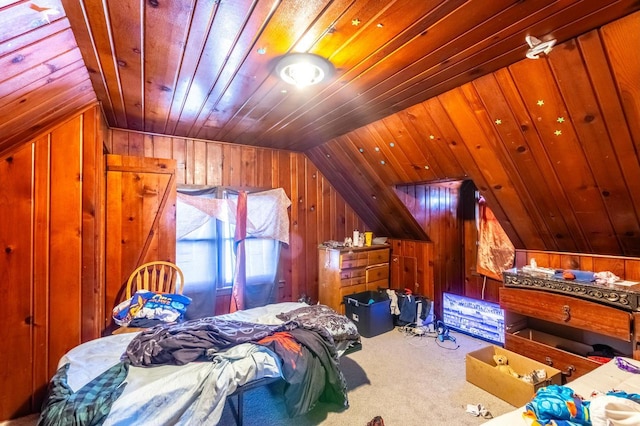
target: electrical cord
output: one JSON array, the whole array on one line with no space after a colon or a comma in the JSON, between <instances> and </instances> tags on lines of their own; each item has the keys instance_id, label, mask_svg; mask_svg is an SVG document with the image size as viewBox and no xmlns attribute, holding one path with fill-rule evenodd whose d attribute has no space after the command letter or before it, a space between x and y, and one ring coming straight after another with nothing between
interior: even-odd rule
<instances>
[{"instance_id":1,"label":"electrical cord","mask_svg":"<svg viewBox=\"0 0 640 426\"><path fill-rule=\"evenodd\" d=\"M405 335L405 338L410 339L410 345L418 347L427 345L427 341L422 338L428 337L427 332L424 327L418 325L414 323L410 323L403 326L398 326L397 330ZM417 344L414 342L420 342Z\"/></svg>"},{"instance_id":2,"label":"electrical cord","mask_svg":"<svg viewBox=\"0 0 640 426\"><path fill-rule=\"evenodd\" d=\"M449 350L457 350L460 346L457 342L455 337L450 334L450 329L441 321L435 321L435 329L431 332L428 326L420 326L415 323L411 323L397 327L398 331L404 334L407 339L411 339L412 346L426 346L427 342L424 338L432 337L438 347ZM445 344L446 341L450 341L454 343L456 347L451 347ZM420 344L415 344L417 338Z\"/></svg>"},{"instance_id":3,"label":"electrical cord","mask_svg":"<svg viewBox=\"0 0 640 426\"><path fill-rule=\"evenodd\" d=\"M454 347L450 347L443 345L437 337L435 339L436 344L441 348L449 350L456 350L461 347L459 346L461 345L457 344L455 338L454 339L451 335L449 341L453 341L456 346Z\"/></svg>"}]
</instances>

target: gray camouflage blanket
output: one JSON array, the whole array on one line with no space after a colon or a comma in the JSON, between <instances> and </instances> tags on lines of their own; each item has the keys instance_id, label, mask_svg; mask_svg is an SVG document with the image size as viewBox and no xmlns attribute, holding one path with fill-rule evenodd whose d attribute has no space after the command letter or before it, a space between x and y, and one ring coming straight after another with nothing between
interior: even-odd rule
<instances>
[{"instance_id":1,"label":"gray camouflage blanket","mask_svg":"<svg viewBox=\"0 0 640 426\"><path fill-rule=\"evenodd\" d=\"M168 326L160 325L143 331L130 342L123 356L123 361L128 361L131 365L141 367L159 365L182 365L194 361L202 361L207 359L207 353L214 353L242 343L257 341L278 331L286 330L297 326L292 324L269 325L222 319L218 317L206 317Z\"/></svg>"}]
</instances>

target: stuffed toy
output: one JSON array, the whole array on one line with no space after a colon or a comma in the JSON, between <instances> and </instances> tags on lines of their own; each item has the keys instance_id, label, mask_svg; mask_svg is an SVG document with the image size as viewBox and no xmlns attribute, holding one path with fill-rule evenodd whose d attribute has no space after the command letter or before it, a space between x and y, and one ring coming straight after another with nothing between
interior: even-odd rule
<instances>
[{"instance_id":1,"label":"stuffed toy","mask_svg":"<svg viewBox=\"0 0 640 426\"><path fill-rule=\"evenodd\" d=\"M534 385L539 383L545 380L547 376L546 374L546 370L542 369L537 369L535 370L534 370L529 373L522 375L520 378L524 381Z\"/></svg>"},{"instance_id":2,"label":"stuffed toy","mask_svg":"<svg viewBox=\"0 0 640 426\"><path fill-rule=\"evenodd\" d=\"M501 354L497 354L493 356L493 358L496 364L496 368L500 371L504 373L508 374L516 378L520 378L520 375L512 369L512 367L508 365L508 359L506 355Z\"/></svg>"}]
</instances>

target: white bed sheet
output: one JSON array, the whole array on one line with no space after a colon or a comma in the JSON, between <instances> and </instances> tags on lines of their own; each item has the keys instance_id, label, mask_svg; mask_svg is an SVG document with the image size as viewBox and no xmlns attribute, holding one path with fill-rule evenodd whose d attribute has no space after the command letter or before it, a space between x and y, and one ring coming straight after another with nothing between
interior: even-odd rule
<instances>
[{"instance_id":1,"label":"white bed sheet","mask_svg":"<svg viewBox=\"0 0 640 426\"><path fill-rule=\"evenodd\" d=\"M190 363L184 366L130 367L126 380L127 384L121 396L114 403L104 425L152 424L157 425L216 425L220 419L227 396L235 391L238 386L259 378L280 376L280 366L278 357L265 347L247 343L233 347L217 356L213 362ZM60 358L59 367L69 362L68 383L73 391L77 391L92 379L120 361L121 356L136 333L128 333L101 338L81 344ZM277 314L290 311L308 305L295 302L285 302L222 315L223 318L266 324L279 324L283 322L276 318Z\"/></svg>"},{"instance_id":2,"label":"white bed sheet","mask_svg":"<svg viewBox=\"0 0 640 426\"><path fill-rule=\"evenodd\" d=\"M593 391L605 393L611 390L622 390L628 393L640 393L640 374L634 374L618 368L614 359L586 374L566 384L569 387L577 394L588 400ZM517 426L522 425L529 426L531 421L522 417L524 410L524 406L502 415L482 424L488 426ZM640 361L624 358L627 361L640 368Z\"/></svg>"}]
</instances>

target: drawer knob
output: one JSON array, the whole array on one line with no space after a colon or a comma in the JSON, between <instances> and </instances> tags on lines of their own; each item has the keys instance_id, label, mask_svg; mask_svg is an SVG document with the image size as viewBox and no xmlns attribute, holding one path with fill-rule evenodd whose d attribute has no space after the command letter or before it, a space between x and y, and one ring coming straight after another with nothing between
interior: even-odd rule
<instances>
[{"instance_id":1,"label":"drawer knob","mask_svg":"<svg viewBox=\"0 0 640 426\"><path fill-rule=\"evenodd\" d=\"M562 306L563 321L567 322L571 319L570 306L566 305Z\"/></svg>"},{"instance_id":2,"label":"drawer knob","mask_svg":"<svg viewBox=\"0 0 640 426\"><path fill-rule=\"evenodd\" d=\"M572 365L569 365L565 371L561 370L561 374L567 377L570 377L575 369L576 368ZM546 356L545 359L546 364L550 366L553 366L553 361L550 357Z\"/></svg>"}]
</instances>

